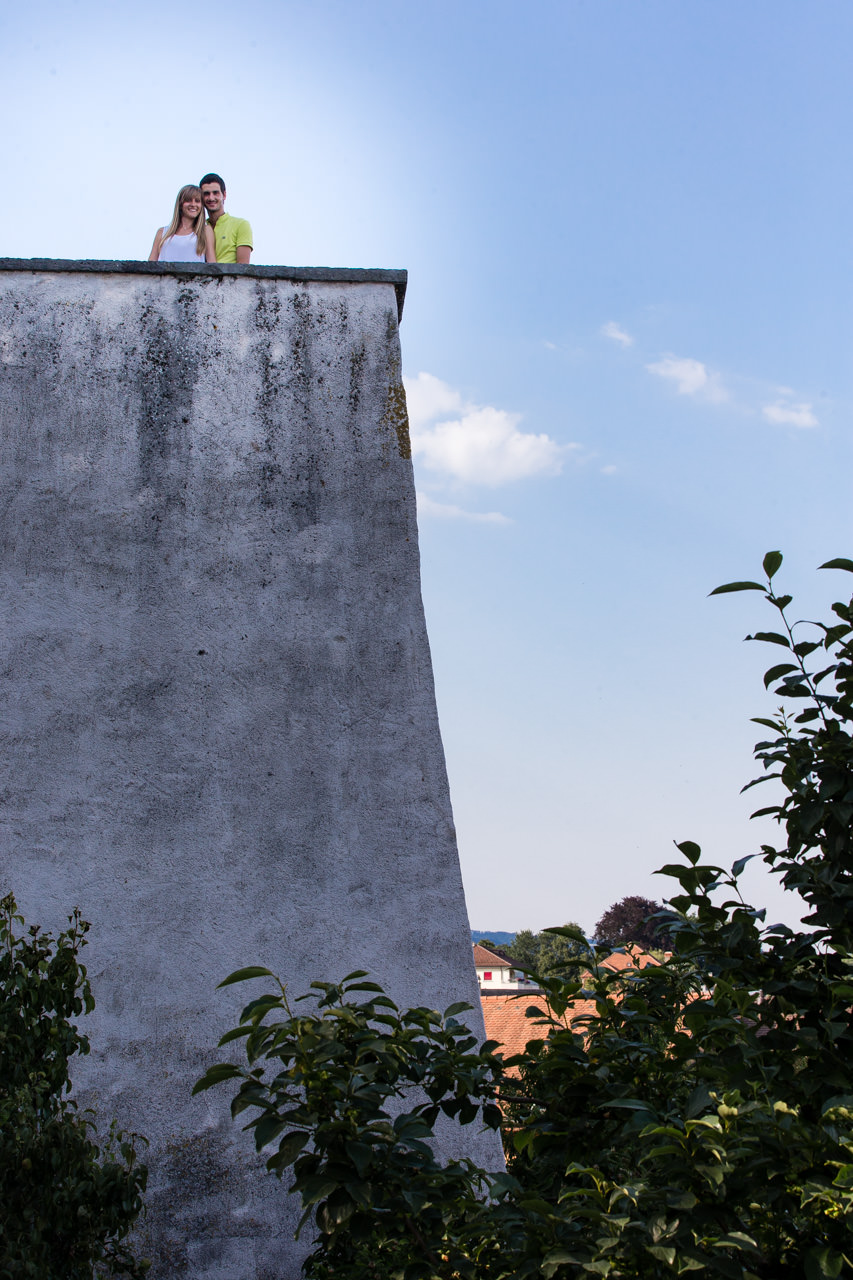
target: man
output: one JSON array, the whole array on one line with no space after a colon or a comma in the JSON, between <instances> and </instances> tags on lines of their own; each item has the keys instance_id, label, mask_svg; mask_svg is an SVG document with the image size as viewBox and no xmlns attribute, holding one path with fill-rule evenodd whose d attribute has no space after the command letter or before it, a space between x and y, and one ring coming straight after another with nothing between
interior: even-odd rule
<instances>
[{"instance_id":1,"label":"man","mask_svg":"<svg viewBox=\"0 0 853 1280\"><path fill-rule=\"evenodd\" d=\"M251 228L249 222L226 213L224 206L226 191L225 183L217 173L207 173L199 183L203 203L208 215L208 220L214 231L216 258L217 263L249 263L253 246Z\"/></svg>"}]
</instances>

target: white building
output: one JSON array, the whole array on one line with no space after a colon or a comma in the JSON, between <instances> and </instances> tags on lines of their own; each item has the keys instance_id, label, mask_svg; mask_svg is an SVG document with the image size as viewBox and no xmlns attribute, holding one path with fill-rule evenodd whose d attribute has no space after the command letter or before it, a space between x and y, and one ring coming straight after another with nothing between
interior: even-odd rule
<instances>
[{"instance_id":1,"label":"white building","mask_svg":"<svg viewBox=\"0 0 853 1280\"><path fill-rule=\"evenodd\" d=\"M533 991L538 989L535 984L521 972L514 968L511 960L492 950L475 943L473 947L474 960L481 996L492 994L502 994L527 990Z\"/></svg>"}]
</instances>

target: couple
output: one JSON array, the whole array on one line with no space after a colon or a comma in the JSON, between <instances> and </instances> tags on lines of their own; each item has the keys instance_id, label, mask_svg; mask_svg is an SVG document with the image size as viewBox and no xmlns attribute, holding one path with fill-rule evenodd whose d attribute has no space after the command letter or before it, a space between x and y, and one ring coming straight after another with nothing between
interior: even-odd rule
<instances>
[{"instance_id":1,"label":"couple","mask_svg":"<svg viewBox=\"0 0 853 1280\"><path fill-rule=\"evenodd\" d=\"M226 190L224 181L218 174L210 173L204 176L198 186L186 185L178 193L171 222L157 231L148 261L168 262L249 263L252 250L252 234L249 222L226 213L224 207ZM209 218L205 222L205 208Z\"/></svg>"}]
</instances>

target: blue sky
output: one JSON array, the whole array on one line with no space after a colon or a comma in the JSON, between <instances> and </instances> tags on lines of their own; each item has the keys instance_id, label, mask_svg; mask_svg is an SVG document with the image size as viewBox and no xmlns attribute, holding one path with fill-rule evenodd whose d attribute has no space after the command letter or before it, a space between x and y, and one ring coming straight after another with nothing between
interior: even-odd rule
<instances>
[{"instance_id":1,"label":"blue sky","mask_svg":"<svg viewBox=\"0 0 853 1280\"><path fill-rule=\"evenodd\" d=\"M782 574L808 617L822 612L846 585L813 569L829 556L850 555L853 97L853 8L842 2L636 0L341 2L210 4L185 13L156 0L144 7L69 0L4 10L0 56L7 108L0 252L8 256L145 257L179 186L212 167L226 175L230 211L253 221L258 263L408 267L410 283L401 337L413 419L425 599L469 911L475 928L537 928L574 918L589 929L612 900L631 892L660 897L666 886L651 873L671 856L673 839L693 838L724 864L773 835L746 821L755 793L737 794L752 774L750 716L770 713L759 675L775 656L740 640L768 623L758 595L707 600L716 583L758 573L763 552L778 546L787 556ZM780 918L798 914L755 867L748 888Z\"/></svg>"}]
</instances>

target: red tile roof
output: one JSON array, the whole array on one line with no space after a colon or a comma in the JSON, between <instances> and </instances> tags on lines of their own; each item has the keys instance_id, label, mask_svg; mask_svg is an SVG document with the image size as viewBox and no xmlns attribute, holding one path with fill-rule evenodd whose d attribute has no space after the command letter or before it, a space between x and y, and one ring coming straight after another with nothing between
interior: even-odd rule
<instances>
[{"instance_id":1,"label":"red tile roof","mask_svg":"<svg viewBox=\"0 0 853 1280\"><path fill-rule=\"evenodd\" d=\"M547 1014L547 1006L544 996L538 993L489 994L482 999L482 1008L487 1039L497 1041L501 1047L499 1051L505 1057L522 1052L529 1041L547 1038L548 1026L539 1024L535 1017L526 1017L526 1011L532 1007L542 1014ZM595 1014L595 1005L593 1001L579 999L566 1013L567 1024L584 1014Z\"/></svg>"},{"instance_id":2,"label":"red tile roof","mask_svg":"<svg viewBox=\"0 0 853 1280\"><path fill-rule=\"evenodd\" d=\"M527 1017L526 1012L531 1006L546 1016L547 1006L544 995L535 992L529 993L522 992L507 994L482 994L481 1001L487 1039L497 1041L504 1057L522 1052L529 1041L547 1038L549 1025L538 1023L536 1017ZM620 970L635 967L642 968L659 963L654 957L638 950L632 954L621 952L614 953L603 963L609 968ZM567 1026L580 1018L595 1015L595 1001L580 999L568 1007L564 1019ZM576 1029L583 1031L582 1025Z\"/></svg>"},{"instance_id":3,"label":"red tile roof","mask_svg":"<svg viewBox=\"0 0 853 1280\"><path fill-rule=\"evenodd\" d=\"M496 952L485 948L480 945L475 943L473 946L473 953L475 966L486 967L513 967L513 961L500 955Z\"/></svg>"},{"instance_id":4,"label":"red tile roof","mask_svg":"<svg viewBox=\"0 0 853 1280\"><path fill-rule=\"evenodd\" d=\"M614 970L633 968L643 968L661 963L654 956L638 948L634 949L628 947L623 951L614 952L602 963L607 967Z\"/></svg>"}]
</instances>

